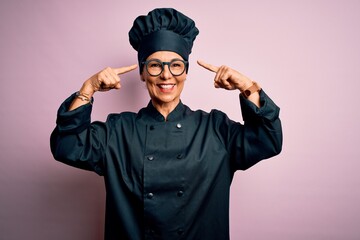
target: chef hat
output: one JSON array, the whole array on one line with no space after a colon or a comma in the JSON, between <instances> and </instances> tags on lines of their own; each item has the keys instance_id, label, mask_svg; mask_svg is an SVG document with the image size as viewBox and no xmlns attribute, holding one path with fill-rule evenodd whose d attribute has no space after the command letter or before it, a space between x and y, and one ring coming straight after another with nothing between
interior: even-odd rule
<instances>
[{"instance_id":1,"label":"chef hat","mask_svg":"<svg viewBox=\"0 0 360 240\"><path fill-rule=\"evenodd\" d=\"M159 8L151 11L146 15L142 15L136 18L129 32L129 40L131 45L138 53L138 59L140 67L140 73L142 70L142 62L145 61L148 56L157 51L172 51L178 53L183 59L187 61L193 45L193 41L194 41L199 32L195 25L194 21L176 10L171 8Z\"/></svg>"}]
</instances>

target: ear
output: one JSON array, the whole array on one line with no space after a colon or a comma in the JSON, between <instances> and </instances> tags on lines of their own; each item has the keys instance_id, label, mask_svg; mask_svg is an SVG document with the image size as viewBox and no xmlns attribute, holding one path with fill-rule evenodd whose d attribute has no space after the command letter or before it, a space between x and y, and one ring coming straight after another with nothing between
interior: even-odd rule
<instances>
[{"instance_id":1,"label":"ear","mask_svg":"<svg viewBox=\"0 0 360 240\"><path fill-rule=\"evenodd\" d=\"M145 82L145 77L144 79L143 74L140 74L140 77L141 81Z\"/></svg>"}]
</instances>

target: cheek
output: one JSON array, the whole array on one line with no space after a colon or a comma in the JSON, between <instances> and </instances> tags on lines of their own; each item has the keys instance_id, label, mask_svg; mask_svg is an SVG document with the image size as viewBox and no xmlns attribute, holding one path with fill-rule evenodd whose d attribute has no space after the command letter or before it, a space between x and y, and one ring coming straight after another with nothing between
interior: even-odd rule
<instances>
[{"instance_id":1,"label":"cheek","mask_svg":"<svg viewBox=\"0 0 360 240\"><path fill-rule=\"evenodd\" d=\"M179 91L180 89L181 93L184 88L184 81L180 83L179 84Z\"/></svg>"},{"instance_id":2,"label":"cheek","mask_svg":"<svg viewBox=\"0 0 360 240\"><path fill-rule=\"evenodd\" d=\"M179 85L183 86L186 80L186 74L185 76L179 79L178 80L178 85Z\"/></svg>"},{"instance_id":3,"label":"cheek","mask_svg":"<svg viewBox=\"0 0 360 240\"><path fill-rule=\"evenodd\" d=\"M145 81L146 87L149 92L155 92L156 90L155 91L156 86L151 80L147 79Z\"/></svg>"}]
</instances>

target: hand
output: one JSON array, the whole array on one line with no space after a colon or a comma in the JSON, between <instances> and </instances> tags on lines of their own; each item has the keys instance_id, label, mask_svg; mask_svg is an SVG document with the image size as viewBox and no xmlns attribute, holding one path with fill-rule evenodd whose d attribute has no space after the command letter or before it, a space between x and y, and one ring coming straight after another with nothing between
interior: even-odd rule
<instances>
[{"instance_id":1,"label":"hand","mask_svg":"<svg viewBox=\"0 0 360 240\"><path fill-rule=\"evenodd\" d=\"M241 91L243 91L250 87L252 85L252 81L248 78L235 70L234 70L229 67L224 65L219 67L212 65L200 60L197 60L198 64L208 70L212 72L216 73L214 80L214 86L217 88L221 88L229 90L233 90L237 89Z\"/></svg>"},{"instance_id":2,"label":"hand","mask_svg":"<svg viewBox=\"0 0 360 240\"><path fill-rule=\"evenodd\" d=\"M119 89L121 88L121 84L120 82L121 80L119 75L126 73L133 70L137 68L137 64L133 65L119 68L112 68L108 67L94 75L86 81L84 83L80 91L82 93L90 97L96 92L99 91L108 91L112 89Z\"/></svg>"}]
</instances>

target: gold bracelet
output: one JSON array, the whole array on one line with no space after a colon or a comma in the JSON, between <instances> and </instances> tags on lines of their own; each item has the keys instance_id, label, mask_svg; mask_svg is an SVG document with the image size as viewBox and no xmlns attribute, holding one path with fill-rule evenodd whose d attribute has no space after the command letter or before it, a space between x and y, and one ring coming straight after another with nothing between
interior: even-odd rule
<instances>
[{"instance_id":1,"label":"gold bracelet","mask_svg":"<svg viewBox=\"0 0 360 240\"><path fill-rule=\"evenodd\" d=\"M77 93L76 91L76 97L82 100L82 101L86 101L90 102L91 101L87 96L82 93L81 94L79 90Z\"/></svg>"}]
</instances>

